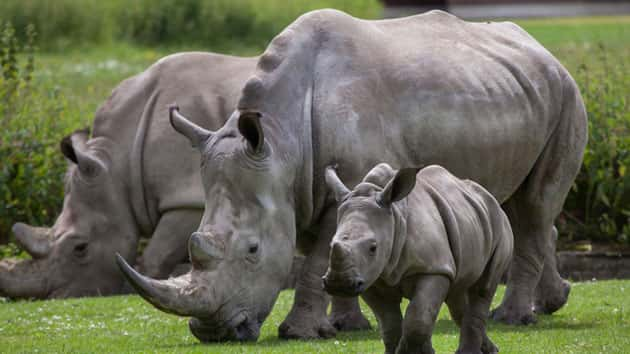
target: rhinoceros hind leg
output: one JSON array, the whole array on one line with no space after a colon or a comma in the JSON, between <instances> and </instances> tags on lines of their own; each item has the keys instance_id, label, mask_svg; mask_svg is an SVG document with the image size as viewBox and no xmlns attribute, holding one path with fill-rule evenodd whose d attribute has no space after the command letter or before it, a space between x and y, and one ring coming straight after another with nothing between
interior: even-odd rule
<instances>
[{"instance_id":1,"label":"rhinoceros hind leg","mask_svg":"<svg viewBox=\"0 0 630 354\"><path fill-rule=\"evenodd\" d=\"M558 271L556 260L556 251L557 231L555 226L552 231L552 236L550 239L551 245L546 249L550 252L545 255L545 263L541 278L536 289L534 308L535 313L542 314L551 314L558 310L566 304L571 288L570 284L566 280L562 279Z\"/></svg>"},{"instance_id":2,"label":"rhinoceros hind leg","mask_svg":"<svg viewBox=\"0 0 630 354\"><path fill-rule=\"evenodd\" d=\"M542 273L546 256L552 253L550 249L554 220L561 211L567 195L579 171L587 138L587 124L586 113L577 86L570 78L564 78L563 87L563 101L556 127L527 177L523 183L503 206L510 220L514 233L514 254L505 295L502 304L493 313L493 318L507 323L518 324L530 323L535 319L533 309L536 289ZM548 279L558 284L553 286L545 285L548 289L561 290L559 295L568 295L567 287L563 283L560 277L551 272L552 277Z\"/></svg>"},{"instance_id":3,"label":"rhinoceros hind leg","mask_svg":"<svg viewBox=\"0 0 630 354\"><path fill-rule=\"evenodd\" d=\"M370 323L365 317L361 311L360 305L357 297L351 298L333 297L332 302L332 309L329 318L330 323L339 331L348 331L367 330L371 329Z\"/></svg>"}]
</instances>

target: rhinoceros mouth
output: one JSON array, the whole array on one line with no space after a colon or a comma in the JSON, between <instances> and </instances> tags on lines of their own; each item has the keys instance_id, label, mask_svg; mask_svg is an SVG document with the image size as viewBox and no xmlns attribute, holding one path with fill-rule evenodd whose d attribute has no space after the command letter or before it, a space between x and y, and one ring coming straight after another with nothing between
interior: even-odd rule
<instances>
[{"instance_id":1,"label":"rhinoceros mouth","mask_svg":"<svg viewBox=\"0 0 630 354\"><path fill-rule=\"evenodd\" d=\"M193 335L201 341L207 343L214 342L237 341L256 341L259 336L261 323L255 320L251 320L251 318L246 311L240 311L228 320L218 324L214 321L202 319L194 317L189 320L189 327Z\"/></svg>"},{"instance_id":2,"label":"rhinoceros mouth","mask_svg":"<svg viewBox=\"0 0 630 354\"><path fill-rule=\"evenodd\" d=\"M363 278L356 272L354 268L351 268L350 270L341 274L337 272L328 271L322 278L324 290L333 296L354 297L362 293L367 287Z\"/></svg>"}]
</instances>

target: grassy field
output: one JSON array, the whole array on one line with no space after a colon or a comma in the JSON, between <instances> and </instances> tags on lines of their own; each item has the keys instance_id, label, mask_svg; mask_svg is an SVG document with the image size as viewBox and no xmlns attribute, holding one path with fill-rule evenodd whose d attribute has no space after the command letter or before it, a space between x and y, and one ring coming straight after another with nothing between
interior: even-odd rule
<instances>
[{"instance_id":1,"label":"grassy field","mask_svg":"<svg viewBox=\"0 0 630 354\"><path fill-rule=\"evenodd\" d=\"M136 352L245 353L381 353L384 348L377 331L374 316L366 310L374 329L353 334L343 333L331 340L285 341L277 338L277 327L290 309L293 292L284 290L264 325L258 342L249 344L231 343L205 345L198 342L188 331L187 319L165 314L155 309L136 296L128 296L36 302L0 303L0 352L47 352L115 353ZM630 351L630 281L599 281L573 284L572 296L567 306L553 316L541 316L537 324L519 328L491 323L488 334L504 353L621 353ZM443 306L433 337L434 347L438 353L454 352L457 347L458 331ZM502 287L496 297L497 303L503 291Z\"/></svg>"}]
</instances>

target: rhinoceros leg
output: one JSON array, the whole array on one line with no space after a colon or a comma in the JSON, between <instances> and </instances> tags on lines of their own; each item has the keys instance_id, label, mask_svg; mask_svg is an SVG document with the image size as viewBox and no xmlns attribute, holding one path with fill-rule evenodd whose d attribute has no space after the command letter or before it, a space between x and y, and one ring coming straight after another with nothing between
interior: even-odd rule
<instances>
[{"instance_id":1,"label":"rhinoceros leg","mask_svg":"<svg viewBox=\"0 0 630 354\"><path fill-rule=\"evenodd\" d=\"M359 302L357 297L348 298L338 297L332 297L332 307L329 319L332 325L339 331L354 331L371 329L371 326L369 322L362 313Z\"/></svg>"},{"instance_id":2,"label":"rhinoceros leg","mask_svg":"<svg viewBox=\"0 0 630 354\"><path fill-rule=\"evenodd\" d=\"M316 240L305 257L301 272L298 277L295 289L294 303L290 312L279 328L279 337L287 339L330 338L336 336L336 331L327 318L326 312L330 297L323 289L322 277L328 265L329 244L335 231L336 211L331 209L323 216L321 225L313 229L313 235L316 236Z\"/></svg>"},{"instance_id":3,"label":"rhinoceros leg","mask_svg":"<svg viewBox=\"0 0 630 354\"><path fill-rule=\"evenodd\" d=\"M396 351L396 353L434 353L431 339L433 330L441 305L445 300L449 291L450 281L447 277L440 275L427 275L417 276L412 298L406 310L403 322L402 335Z\"/></svg>"},{"instance_id":4,"label":"rhinoceros leg","mask_svg":"<svg viewBox=\"0 0 630 354\"><path fill-rule=\"evenodd\" d=\"M162 215L148 245L143 253L139 268L142 273L149 277L158 279L168 277L175 267L183 261L187 259L187 242L189 237L197 228L201 219L202 211L190 209L184 209L170 211Z\"/></svg>"},{"instance_id":5,"label":"rhinoceros leg","mask_svg":"<svg viewBox=\"0 0 630 354\"><path fill-rule=\"evenodd\" d=\"M376 316L379 326L380 331L385 347L385 353L395 353L402 334L402 316L400 308L400 304L402 297L398 291L391 289L384 289L375 287L371 287L362 294L363 298L370 307Z\"/></svg>"},{"instance_id":6,"label":"rhinoceros leg","mask_svg":"<svg viewBox=\"0 0 630 354\"><path fill-rule=\"evenodd\" d=\"M554 253L550 248L554 220L561 211L565 199L579 170L586 141L587 119L576 88L572 91L566 90L567 101L562 108L562 113L557 126L527 178L514 194L503 206L510 220L514 234L514 255L509 275L506 293L501 304L492 314L493 319L510 324L527 324L535 321L535 316L533 311L535 290L539 282L545 261L545 256ZM551 277L559 285L550 289L562 289L560 277Z\"/></svg>"},{"instance_id":7,"label":"rhinoceros leg","mask_svg":"<svg viewBox=\"0 0 630 354\"><path fill-rule=\"evenodd\" d=\"M541 277L536 290L535 296L534 311L540 314L550 314L558 310L567 302L571 287L569 283L561 277L558 271L556 257L556 251L557 231L555 226L552 231L552 236L549 240L550 244L546 249L549 253L545 255L545 263Z\"/></svg>"}]
</instances>

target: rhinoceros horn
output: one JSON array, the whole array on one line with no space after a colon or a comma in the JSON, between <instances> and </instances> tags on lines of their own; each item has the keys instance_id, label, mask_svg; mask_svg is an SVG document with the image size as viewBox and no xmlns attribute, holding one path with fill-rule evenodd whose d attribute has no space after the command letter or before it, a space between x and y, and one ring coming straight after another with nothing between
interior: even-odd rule
<instances>
[{"instance_id":1,"label":"rhinoceros horn","mask_svg":"<svg viewBox=\"0 0 630 354\"><path fill-rule=\"evenodd\" d=\"M179 107L175 102L169 106L169 118L171 125L175 130L189 139L193 147L199 147L214 134L212 131L203 128L182 115L179 111Z\"/></svg>"},{"instance_id":2,"label":"rhinoceros horn","mask_svg":"<svg viewBox=\"0 0 630 354\"><path fill-rule=\"evenodd\" d=\"M208 303L209 299L207 288L203 287L197 286L191 282L191 272L178 277L165 280L156 280L142 275L137 272L126 262L122 256L116 253L116 261L121 271L129 282L143 298L157 308L165 312L182 316L200 316L200 314L205 314L212 313L213 305Z\"/></svg>"},{"instance_id":3,"label":"rhinoceros horn","mask_svg":"<svg viewBox=\"0 0 630 354\"><path fill-rule=\"evenodd\" d=\"M348 260L349 251L342 243L338 242L334 242L331 248L331 255L330 260L332 269L337 271L341 271L345 268L347 263L348 263L349 259Z\"/></svg>"},{"instance_id":4,"label":"rhinoceros horn","mask_svg":"<svg viewBox=\"0 0 630 354\"><path fill-rule=\"evenodd\" d=\"M12 230L15 236L17 244L26 251L34 258L44 258L51 250L50 228L39 227L35 227L22 223L17 223L13 225Z\"/></svg>"},{"instance_id":5,"label":"rhinoceros horn","mask_svg":"<svg viewBox=\"0 0 630 354\"><path fill-rule=\"evenodd\" d=\"M350 191L340 179L337 174L334 167L330 166L326 168L325 175L325 181L331 191L332 191L336 201L340 202Z\"/></svg>"},{"instance_id":6,"label":"rhinoceros horn","mask_svg":"<svg viewBox=\"0 0 630 354\"><path fill-rule=\"evenodd\" d=\"M194 232L189 239L188 246L191 263L195 266L202 267L211 269L224 258L225 248L216 238L208 234L204 236L202 233Z\"/></svg>"}]
</instances>

